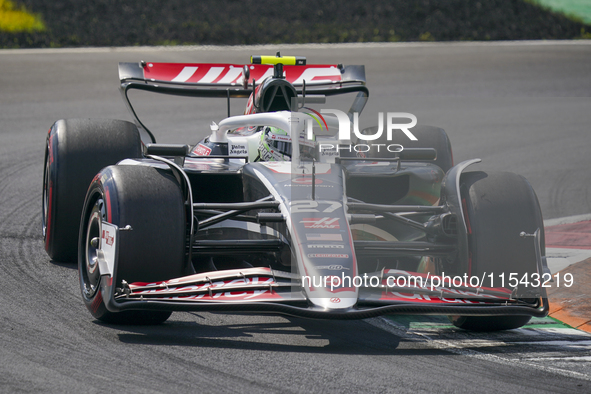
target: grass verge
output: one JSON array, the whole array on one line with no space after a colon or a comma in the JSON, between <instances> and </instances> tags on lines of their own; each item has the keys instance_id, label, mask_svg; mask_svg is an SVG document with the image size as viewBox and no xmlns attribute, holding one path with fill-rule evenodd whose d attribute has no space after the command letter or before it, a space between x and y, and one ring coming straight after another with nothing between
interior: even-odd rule
<instances>
[{"instance_id":1,"label":"grass verge","mask_svg":"<svg viewBox=\"0 0 591 394\"><path fill-rule=\"evenodd\" d=\"M13 33L28 33L45 31L46 28L40 16L29 13L23 4L19 8L16 4L9 0L0 0L0 32Z\"/></svg>"}]
</instances>

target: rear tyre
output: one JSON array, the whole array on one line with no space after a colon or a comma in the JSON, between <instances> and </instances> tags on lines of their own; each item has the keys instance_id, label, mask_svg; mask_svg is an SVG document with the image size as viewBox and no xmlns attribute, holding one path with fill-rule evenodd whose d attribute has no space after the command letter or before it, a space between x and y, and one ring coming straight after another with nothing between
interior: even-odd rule
<instances>
[{"instance_id":1,"label":"rear tyre","mask_svg":"<svg viewBox=\"0 0 591 394\"><path fill-rule=\"evenodd\" d=\"M141 158L142 148L139 133L136 126L129 122L118 120L74 119L58 120L49 131L46 144L42 206L42 223L45 248L49 256L54 260L64 262L75 262L77 258L78 234L82 209L87 190L94 176L103 168L126 158Z\"/></svg>"},{"instance_id":2,"label":"rear tyre","mask_svg":"<svg viewBox=\"0 0 591 394\"><path fill-rule=\"evenodd\" d=\"M506 288L509 276L513 272L520 280L525 273L530 278L532 273L538 272L534 244L531 238L519 237L522 230L531 235L540 228L542 253L544 249L544 230L541 212L537 198L530 184L522 176L509 172L491 173L478 171L464 173L461 177L461 193L468 234L468 244L470 256L469 276L493 275L494 281L491 287L502 287L499 274L505 274L504 284ZM455 326L469 330L484 331L493 331L517 328L523 326L530 320L530 316L513 315L511 316L453 316L449 318ZM522 294L528 289L522 286L518 292Z\"/></svg>"},{"instance_id":3,"label":"rear tyre","mask_svg":"<svg viewBox=\"0 0 591 394\"><path fill-rule=\"evenodd\" d=\"M180 186L174 177L170 174L152 167L119 165L104 168L91 184L86 197L80 230L78 266L82 296L85 304L93 316L100 321L116 324L158 324L163 322L171 315L171 311L151 311L135 310L119 312L111 312L106 309L100 289L101 274L95 259L100 246L93 242L94 237L101 239L101 225L104 220L123 228L129 225L132 230L119 232L118 243L118 259L113 281L113 287L120 287L123 279L128 283L162 281L182 276L185 263L185 240L186 218L183 198Z\"/></svg>"},{"instance_id":4,"label":"rear tyre","mask_svg":"<svg viewBox=\"0 0 591 394\"><path fill-rule=\"evenodd\" d=\"M399 144L406 148L434 148L437 152L437 157L433 160L425 161L439 166L445 173L453 166L453 158L451 144L445 130L436 127L428 126L416 126L411 129L412 134L418 139L415 141L411 140L402 133L393 133L392 140L387 140L387 133L383 132L381 136L376 141L372 141L373 144L385 144L385 146L392 144ZM372 158L394 158L395 154L382 147L378 153L376 150L370 150L368 156ZM377 130L377 126L362 130L365 134L375 134Z\"/></svg>"}]
</instances>

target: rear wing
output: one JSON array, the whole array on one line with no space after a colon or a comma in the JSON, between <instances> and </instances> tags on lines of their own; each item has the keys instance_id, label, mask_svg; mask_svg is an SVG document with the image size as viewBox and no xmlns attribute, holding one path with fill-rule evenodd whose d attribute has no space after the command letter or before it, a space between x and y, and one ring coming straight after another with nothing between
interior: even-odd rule
<instances>
[{"instance_id":1,"label":"rear wing","mask_svg":"<svg viewBox=\"0 0 591 394\"><path fill-rule=\"evenodd\" d=\"M183 87L187 90L198 91L225 90L229 89L245 90L250 93L249 89L240 89L244 84L243 68L247 66L250 76L249 84L254 80L260 82L267 77L273 75L273 65L263 64L252 64L246 65L206 63L157 63L144 61L137 63L119 63L119 77L122 84L126 83L141 82L145 84L164 84L172 86ZM337 89L347 85L365 85L365 71L364 66L345 66L339 65L291 65L282 66L286 80L299 90L303 87L304 81L309 88Z\"/></svg>"},{"instance_id":2,"label":"rear wing","mask_svg":"<svg viewBox=\"0 0 591 394\"><path fill-rule=\"evenodd\" d=\"M125 103L139 126L149 134L154 143L154 136L139 119L129 100L128 91L133 89L171 95L190 97L210 97L227 98L228 116L230 116L230 98L248 98L258 84L274 73L274 66L269 64L249 64L245 65L209 63L163 63L142 61L133 63L125 62L119 63L119 71L120 87ZM313 95L330 96L358 92L351 111L361 112L369 94L366 84L364 65L345 66L338 63L333 65L283 65L285 80L292 84L299 96Z\"/></svg>"}]
</instances>

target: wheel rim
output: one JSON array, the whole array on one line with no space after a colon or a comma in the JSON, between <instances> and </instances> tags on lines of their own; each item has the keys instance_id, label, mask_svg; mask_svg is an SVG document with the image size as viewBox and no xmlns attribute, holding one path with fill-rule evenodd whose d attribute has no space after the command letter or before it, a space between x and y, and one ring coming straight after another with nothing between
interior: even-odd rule
<instances>
[{"instance_id":1,"label":"wheel rim","mask_svg":"<svg viewBox=\"0 0 591 394\"><path fill-rule=\"evenodd\" d=\"M47 236L47 232L49 209L49 198L50 193L49 188L49 176L50 168L48 159L46 159L46 164L44 176L43 187L42 210L43 210L42 215L42 228L44 240L45 240Z\"/></svg>"},{"instance_id":2,"label":"wheel rim","mask_svg":"<svg viewBox=\"0 0 591 394\"><path fill-rule=\"evenodd\" d=\"M85 296L89 299L95 296L99 288L100 282L100 271L98 265L98 252L101 246L101 230L102 220L106 219L105 205L102 199L99 197L94 205L89 217L85 236L84 265L82 272L82 290Z\"/></svg>"}]
</instances>

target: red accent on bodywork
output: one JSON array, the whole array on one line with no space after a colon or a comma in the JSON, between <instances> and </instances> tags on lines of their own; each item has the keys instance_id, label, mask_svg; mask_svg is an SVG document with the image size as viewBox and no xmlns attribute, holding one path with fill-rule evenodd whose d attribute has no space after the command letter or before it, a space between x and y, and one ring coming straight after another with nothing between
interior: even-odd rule
<instances>
[{"instance_id":1,"label":"red accent on bodywork","mask_svg":"<svg viewBox=\"0 0 591 394\"><path fill-rule=\"evenodd\" d=\"M237 291L218 293L211 296L209 294L189 295L184 295L168 297L163 297L162 300L187 301L196 300L203 301L216 301L220 302L227 301L246 301L255 300L260 302L269 301L280 300L284 299L276 292L271 293L271 291L267 289L260 289L262 290L242 291Z\"/></svg>"},{"instance_id":2,"label":"red accent on bodywork","mask_svg":"<svg viewBox=\"0 0 591 394\"><path fill-rule=\"evenodd\" d=\"M105 198L105 202L107 214L107 221L110 223L112 223L112 213L111 204L110 193L108 189L106 187L104 196Z\"/></svg>"},{"instance_id":3,"label":"red accent on bodywork","mask_svg":"<svg viewBox=\"0 0 591 394\"><path fill-rule=\"evenodd\" d=\"M407 293L396 292L392 292L383 295L379 300L386 301L410 301L420 303L445 304L448 303L473 304L485 304L488 302L482 301L473 301L468 299L458 298L453 298L451 294L449 298L447 297L435 297L426 295ZM498 302L498 299L491 299L491 302Z\"/></svg>"},{"instance_id":4,"label":"red accent on bodywork","mask_svg":"<svg viewBox=\"0 0 591 394\"><path fill-rule=\"evenodd\" d=\"M224 288L234 286L260 284L261 286L270 285L276 282L273 277L266 277L262 276L258 277L214 281L210 283L177 284L173 281L156 282L155 284L138 282L130 284L132 295L141 295L146 297L155 296L159 296L163 299L188 300L194 299L205 300L223 300L227 301L232 300L246 300L263 298L268 299L283 299L279 294L269 289L250 290L250 289L241 290L237 289L224 291ZM138 287L148 286L151 285L165 285L167 287L147 290L137 290ZM198 294L193 293L204 290L211 290L211 295L206 293Z\"/></svg>"},{"instance_id":5,"label":"red accent on bodywork","mask_svg":"<svg viewBox=\"0 0 591 394\"><path fill-rule=\"evenodd\" d=\"M422 273L402 270L386 269L383 274L398 274L405 275L408 277L419 277L426 281L426 279L438 279L440 283L444 284L448 284L452 287L454 275L444 275L446 276L433 275L429 273ZM476 290L492 291L504 293L509 297L511 295L512 291L506 288L502 287L473 286L468 283L463 283L462 286ZM411 286L408 288L426 288L431 286L429 285L421 287L419 286ZM445 286L435 286L434 288L440 289L444 289L444 293L446 288ZM387 279L384 279L382 284L387 285ZM450 294L448 291L444 294ZM455 275L458 276L463 278L463 276ZM420 281L416 282L420 284Z\"/></svg>"},{"instance_id":6,"label":"red accent on bodywork","mask_svg":"<svg viewBox=\"0 0 591 394\"><path fill-rule=\"evenodd\" d=\"M311 80L314 81L324 81L328 80L333 81L340 81L341 79L342 78L338 75L333 75L329 76L317 76L312 78Z\"/></svg>"},{"instance_id":7,"label":"red accent on bodywork","mask_svg":"<svg viewBox=\"0 0 591 394\"><path fill-rule=\"evenodd\" d=\"M148 62L146 67L143 68L144 72L144 78L148 80L152 79L159 81L172 81L176 78L176 82L193 83L222 83L226 84L237 83L238 78L241 78L243 65L233 64L197 63L156 63ZM333 82L342 80L340 69L335 65L309 65L305 66L283 66L286 80L291 83L297 81L308 70L318 69L323 70L330 70L326 75L314 75L312 71L307 82ZM250 78L259 81L266 75L271 76L273 72L273 66L267 65L256 65L252 64L247 66L250 72ZM334 74L329 72L334 70Z\"/></svg>"},{"instance_id":8,"label":"red accent on bodywork","mask_svg":"<svg viewBox=\"0 0 591 394\"><path fill-rule=\"evenodd\" d=\"M48 159L50 164L52 164L54 160L53 147L53 139L55 138L55 134L51 135L50 135L48 139ZM51 128L50 131L51 133Z\"/></svg>"},{"instance_id":9,"label":"red accent on bodywork","mask_svg":"<svg viewBox=\"0 0 591 394\"><path fill-rule=\"evenodd\" d=\"M328 126L325 119L324 118L321 114L321 113L311 108L307 107L304 108L311 111L315 114L320 117L325 126L327 131L328 131Z\"/></svg>"},{"instance_id":10,"label":"red accent on bodywork","mask_svg":"<svg viewBox=\"0 0 591 394\"><path fill-rule=\"evenodd\" d=\"M193 153L199 156L207 156L211 154L212 149L202 144L198 144L193 150L192 153Z\"/></svg>"},{"instance_id":11,"label":"red accent on bodywork","mask_svg":"<svg viewBox=\"0 0 591 394\"><path fill-rule=\"evenodd\" d=\"M101 305L102 301L102 294L100 289L99 289L95 296L95 297L92 301L90 306L93 314L96 314L98 310Z\"/></svg>"}]
</instances>

